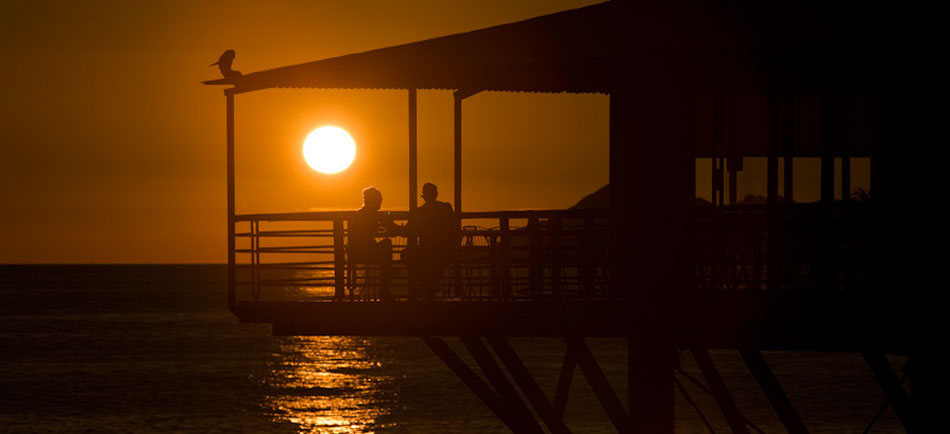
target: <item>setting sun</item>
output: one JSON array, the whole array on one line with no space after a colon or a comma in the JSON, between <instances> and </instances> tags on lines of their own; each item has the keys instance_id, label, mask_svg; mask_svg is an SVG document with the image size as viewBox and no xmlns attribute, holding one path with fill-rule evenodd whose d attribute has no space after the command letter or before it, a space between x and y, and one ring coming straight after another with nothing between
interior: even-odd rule
<instances>
[{"instance_id":1,"label":"setting sun","mask_svg":"<svg viewBox=\"0 0 950 434\"><path fill-rule=\"evenodd\" d=\"M356 148L353 138L343 129L333 126L324 126L313 131L306 137L303 147L304 158L311 168L322 173L332 174L345 170L354 160Z\"/></svg>"}]
</instances>

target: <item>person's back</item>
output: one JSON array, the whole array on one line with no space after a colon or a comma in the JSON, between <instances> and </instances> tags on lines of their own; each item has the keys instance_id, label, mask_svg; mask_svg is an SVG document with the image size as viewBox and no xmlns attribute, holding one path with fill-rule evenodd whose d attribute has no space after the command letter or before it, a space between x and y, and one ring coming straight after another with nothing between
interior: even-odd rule
<instances>
[{"instance_id":1,"label":"person's back","mask_svg":"<svg viewBox=\"0 0 950 434\"><path fill-rule=\"evenodd\" d=\"M410 224L415 230L419 240L419 248L425 258L430 261L448 262L458 244L455 216L451 205L437 200L438 194L437 187L431 183L426 183L423 187L423 196L425 203L415 211L414 215L410 216Z\"/></svg>"},{"instance_id":2,"label":"person's back","mask_svg":"<svg viewBox=\"0 0 950 434\"><path fill-rule=\"evenodd\" d=\"M347 254L351 262L360 264L373 264L381 266L380 287L380 299L385 300L391 300L392 296L389 292L389 281L392 276L392 242L387 238L377 242L376 237L382 235L393 227L392 221L387 219L379 211L382 201L382 194L375 187L367 187L363 192L363 205L349 222L348 231Z\"/></svg>"},{"instance_id":3,"label":"person's back","mask_svg":"<svg viewBox=\"0 0 950 434\"><path fill-rule=\"evenodd\" d=\"M371 257L377 248L376 237L379 232L380 224L379 211L366 206L364 206L356 212L356 216L349 222L348 233L348 248L352 257L358 261L365 262Z\"/></svg>"},{"instance_id":4,"label":"person's back","mask_svg":"<svg viewBox=\"0 0 950 434\"><path fill-rule=\"evenodd\" d=\"M455 224L454 211L449 203L433 200L425 204L418 209L416 218L413 224L418 230L419 243L420 249L444 252L453 245L457 238Z\"/></svg>"}]
</instances>

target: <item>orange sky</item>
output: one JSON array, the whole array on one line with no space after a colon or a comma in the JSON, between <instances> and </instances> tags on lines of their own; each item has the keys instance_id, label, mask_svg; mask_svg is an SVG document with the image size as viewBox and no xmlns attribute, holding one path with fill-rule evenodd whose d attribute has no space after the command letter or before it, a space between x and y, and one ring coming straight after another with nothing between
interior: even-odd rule
<instances>
[{"instance_id":1,"label":"orange sky","mask_svg":"<svg viewBox=\"0 0 950 434\"><path fill-rule=\"evenodd\" d=\"M199 81L218 77L218 71L209 65L226 49L236 49L235 69L247 72L351 53L515 21L598 2L594 1L470 1L248 2L231 0L212 2L165 1L161 2L3 2L0 6L0 79L3 105L0 120L0 263L154 263L225 262L224 101L220 88L202 86ZM383 191L387 209L404 209L407 203L406 116L405 91L266 91L237 97L238 212L359 207L359 188L373 183ZM465 209L563 208L607 182L607 97L603 95L526 95L483 94L465 102ZM444 200L451 201L451 95L446 92L420 92L419 110L420 182L433 181L441 186ZM306 166L299 152L306 133L324 123L348 128L358 142L358 157L349 171L333 176L316 174ZM526 155L531 148L544 150L537 159Z\"/></svg>"},{"instance_id":2,"label":"orange sky","mask_svg":"<svg viewBox=\"0 0 950 434\"><path fill-rule=\"evenodd\" d=\"M5 2L0 5L0 83L3 104L0 119L0 263L162 263L225 262L226 252L224 99L220 87L202 86L200 81L219 77L217 69L209 66L227 48L237 52L234 68L245 73L471 30L596 3L601 0L469 1L244 2L233 1L93 2ZM237 213L358 208L360 188L372 184L382 189L385 209L406 209L408 201L407 168L407 112L406 91L266 90L236 97ZM465 211L566 207L608 182L608 96L602 95L481 93L464 101L463 192ZM452 203L452 96L448 91L419 91L419 181L439 184L442 199ZM346 128L357 141L357 157L351 168L337 175L322 175L308 168L301 154L302 141L312 129L329 124ZM740 177L740 195L764 192L764 162L749 161ZM810 190L796 186L796 201L817 199L817 184ZM806 163L795 169L817 174L817 160L812 170ZM700 183L705 185L709 172L699 168ZM708 187L699 186L698 194L708 196Z\"/></svg>"}]
</instances>

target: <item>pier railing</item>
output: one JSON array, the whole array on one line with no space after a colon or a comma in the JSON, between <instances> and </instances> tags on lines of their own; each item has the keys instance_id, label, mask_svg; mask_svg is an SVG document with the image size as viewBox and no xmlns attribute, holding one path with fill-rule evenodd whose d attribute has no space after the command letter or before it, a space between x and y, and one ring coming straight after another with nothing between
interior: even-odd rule
<instances>
[{"instance_id":1,"label":"pier railing","mask_svg":"<svg viewBox=\"0 0 950 434\"><path fill-rule=\"evenodd\" d=\"M606 211L518 211L462 213L459 217L459 245L442 276L435 298L439 300L540 300L601 299L606 298L608 222ZM374 301L380 298L381 271L378 265L354 263L347 256L348 223L355 215L353 211L241 215L236 217L235 251L237 259L233 289L237 300L309 300ZM381 234L378 238L390 237L393 245L394 274L390 282L390 291L397 300L408 298L412 273L402 257L410 240L403 233ZM405 224L408 218L407 212L385 212L398 225Z\"/></svg>"},{"instance_id":2,"label":"pier railing","mask_svg":"<svg viewBox=\"0 0 950 434\"><path fill-rule=\"evenodd\" d=\"M696 290L860 290L868 285L867 261L861 259L874 247L868 245L870 225L860 204L796 204L770 208L764 205L716 207L696 206L693 230ZM434 299L445 301L566 301L603 300L624 295L609 289L608 244L610 237L610 218L606 210L545 210L535 211L467 212L458 216L459 244L443 274ZM330 301L379 301L381 272L377 265L353 263L347 255L347 228L354 211L238 215L236 219L234 300ZM389 290L397 300L409 298L413 273L401 258L410 240L403 233L379 235L392 239L394 271ZM406 224L408 212L387 212L396 224Z\"/></svg>"}]
</instances>

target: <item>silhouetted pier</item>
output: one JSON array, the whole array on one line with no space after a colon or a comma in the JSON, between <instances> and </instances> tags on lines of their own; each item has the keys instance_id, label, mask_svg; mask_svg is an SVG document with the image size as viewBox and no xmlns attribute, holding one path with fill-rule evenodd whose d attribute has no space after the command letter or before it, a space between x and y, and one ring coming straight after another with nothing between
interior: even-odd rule
<instances>
[{"instance_id":1,"label":"silhouetted pier","mask_svg":"<svg viewBox=\"0 0 950 434\"><path fill-rule=\"evenodd\" d=\"M276 335L418 335L513 432L569 432L560 415L575 365L581 369L618 432L672 432L676 351L689 349L701 369L707 387L734 433L749 431L706 349L737 349L789 433L808 430L758 350L769 349L861 352L905 429L925 429L933 411L932 391L926 385L934 369L929 297L938 263L924 252L936 223L929 199L940 163L927 159L924 144L941 136L928 94L938 75L930 61L935 52L919 16L904 8L865 8L857 20L852 9L837 6L753 7L716 10L689 2L666 5L612 2L461 34L206 82L226 86L228 201L229 307L241 321L271 323ZM454 194L460 242L433 301L409 300L416 281L411 271L397 260L392 301L379 301L377 268L350 261L347 247L349 211L236 215L234 204L234 113L236 95L274 88L406 89L408 99L409 211L389 213L395 221L404 221L417 202L417 89L449 89L454 96ZM462 210L462 117L464 100L480 91L602 93L610 96L610 197L607 209L470 212ZM553 398L545 397L505 338L513 336L561 337L567 344L562 379ZM585 337L623 337L629 342L628 405L621 403L585 343ZM764 159L767 193L760 204L741 204L737 194L738 174L754 159ZM804 158L818 159L820 196L816 203L794 203L795 167ZM870 162L873 196L852 198L851 165L859 159ZM915 367L910 375L914 394L906 394L884 354L908 355ZM697 162L711 166L711 203L696 203ZM488 380L482 380L441 339L458 336ZM416 239L396 237L394 258Z\"/></svg>"}]
</instances>

